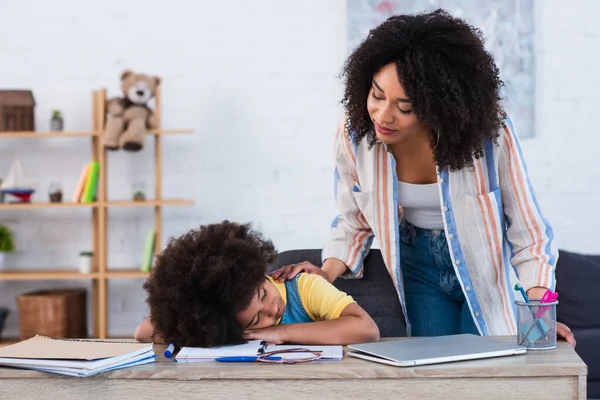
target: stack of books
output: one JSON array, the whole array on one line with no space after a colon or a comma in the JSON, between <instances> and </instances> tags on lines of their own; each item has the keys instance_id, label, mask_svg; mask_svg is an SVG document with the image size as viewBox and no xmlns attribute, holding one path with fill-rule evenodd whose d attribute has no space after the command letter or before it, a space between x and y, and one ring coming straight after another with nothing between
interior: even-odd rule
<instances>
[{"instance_id":1,"label":"stack of books","mask_svg":"<svg viewBox=\"0 0 600 400\"><path fill-rule=\"evenodd\" d=\"M58 339L37 335L36 336L12 345L0 348L0 366L5 366L42 371L77 377L87 377L103 372L155 362L156 357L151 343L128 342L108 340L84 339Z\"/></svg>"},{"instance_id":2,"label":"stack of books","mask_svg":"<svg viewBox=\"0 0 600 400\"><path fill-rule=\"evenodd\" d=\"M78 183L73 196L73 203L81 203L85 204L94 203L98 186L99 170L99 162L93 160L83 166Z\"/></svg>"}]
</instances>

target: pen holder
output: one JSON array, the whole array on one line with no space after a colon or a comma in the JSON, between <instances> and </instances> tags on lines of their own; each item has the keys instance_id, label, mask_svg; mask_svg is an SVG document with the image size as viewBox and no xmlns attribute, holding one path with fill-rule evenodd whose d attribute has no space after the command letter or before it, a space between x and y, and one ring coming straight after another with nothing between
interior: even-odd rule
<instances>
[{"instance_id":1,"label":"pen holder","mask_svg":"<svg viewBox=\"0 0 600 400\"><path fill-rule=\"evenodd\" d=\"M515 301L517 308L517 344L525 347L530 350L545 350L557 348L556 327L557 323L556 316L556 306L559 301L542 303L538 300L530 300L530 302Z\"/></svg>"}]
</instances>

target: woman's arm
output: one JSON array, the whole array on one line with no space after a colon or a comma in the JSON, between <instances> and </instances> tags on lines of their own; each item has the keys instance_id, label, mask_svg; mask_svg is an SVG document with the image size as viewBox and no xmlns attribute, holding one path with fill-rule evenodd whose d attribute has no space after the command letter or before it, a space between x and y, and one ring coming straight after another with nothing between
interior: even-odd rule
<instances>
[{"instance_id":1,"label":"woman's arm","mask_svg":"<svg viewBox=\"0 0 600 400\"><path fill-rule=\"evenodd\" d=\"M317 274L324 277L328 282L333 283L336 279L347 271L346 265L338 259L330 258L324 261L324 265L320 268L307 261L304 261L296 264L286 265L270 273L271 277L276 280L282 282L289 279L292 279L301 272L305 272L311 274Z\"/></svg>"},{"instance_id":2,"label":"woman's arm","mask_svg":"<svg viewBox=\"0 0 600 400\"><path fill-rule=\"evenodd\" d=\"M558 252L555 245L552 227L543 215L537 202L527 171L526 164L522 155L519 143L511 122L507 117L504 132L499 136L498 171L504 212L508 220L507 237L511 245L511 263L518 271L519 277L524 289L528 291L533 288L546 288L555 289L555 268Z\"/></svg>"},{"instance_id":3,"label":"woman's arm","mask_svg":"<svg viewBox=\"0 0 600 400\"><path fill-rule=\"evenodd\" d=\"M358 179L356 172L356 159L345 126L345 118L338 123L334 144L334 159L335 163L334 178L334 194L339 213L335 218L331 226L330 237L323 249L322 255L323 265L321 270L307 261L296 264L283 266L270 274L273 278L280 281L294 278L299 272L317 273L325 277L329 282L333 282L340 276L345 274L349 277L362 278L363 268L363 260L369 249L374 235L356 202L353 195L353 190Z\"/></svg>"},{"instance_id":4,"label":"woman's arm","mask_svg":"<svg viewBox=\"0 0 600 400\"><path fill-rule=\"evenodd\" d=\"M374 234L357 204L353 194L354 190L359 190L360 185L357 173L356 158L351 141L345 126L346 117L338 124L334 145L334 159L335 163L334 178L334 194L338 210L338 214L333 221L330 236L323 249L322 255L325 271L332 280L349 271L348 277L362 278L364 258L370 247ZM342 269L342 263L346 268Z\"/></svg>"}]
</instances>

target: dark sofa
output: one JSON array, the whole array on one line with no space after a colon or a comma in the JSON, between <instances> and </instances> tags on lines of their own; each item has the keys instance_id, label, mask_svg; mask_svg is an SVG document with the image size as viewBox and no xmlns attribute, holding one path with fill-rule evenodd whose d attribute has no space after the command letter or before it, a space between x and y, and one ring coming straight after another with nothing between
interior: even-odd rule
<instances>
[{"instance_id":1,"label":"dark sofa","mask_svg":"<svg viewBox=\"0 0 600 400\"><path fill-rule=\"evenodd\" d=\"M574 332L577 342L576 351L588 367L588 398L600 398L600 291L598 287L600 280L600 256L592 256L560 251L556 272L557 284L556 290L559 294L559 304L557 308L558 320L568 325ZM365 260L364 276L361 280L347 279L339 279L334 282L335 286L353 296L358 303L370 314L379 326L381 337L406 336L406 327L392 281L388 273L379 250L373 249ZM280 253L278 259L268 269L273 270L285 265L306 261L321 266L321 251L317 249L293 250Z\"/></svg>"}]
</instances>

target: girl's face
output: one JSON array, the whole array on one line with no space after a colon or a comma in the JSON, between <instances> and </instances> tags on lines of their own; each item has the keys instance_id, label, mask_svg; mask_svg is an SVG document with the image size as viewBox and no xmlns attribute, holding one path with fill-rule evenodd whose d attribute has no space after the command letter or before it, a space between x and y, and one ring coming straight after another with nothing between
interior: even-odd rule
<instances>
[{"instance_id":1,"label":"girl's face","mask_svg":"<svg viewBox=\"0 0 600 400\"><path fill-rule=\"evenodd\" d=\"M418 135L428 132L427 126L417 118L413 111L411 101L406 95L404 90L398 79L396 68L394 62L386 65L374 74L367 102L367 108L371 119L374 125L377 138L382 142L389 145L399 143Z\"/></svg>"},{"instance_id":2,"label":"girl's face","mask_svg":"<svg viewBox=\"0 0 600 400\"><path fill-rule=\"evenodd\" d=\"M285 304L278 290L275 286L269 279L265 279L264 284L259 287L255 295L248 306L237 314L237 319L244 331L249 330L253 330L265 328L276 325L283 315L285 308Z\"/></svg>"}]
</instances>

